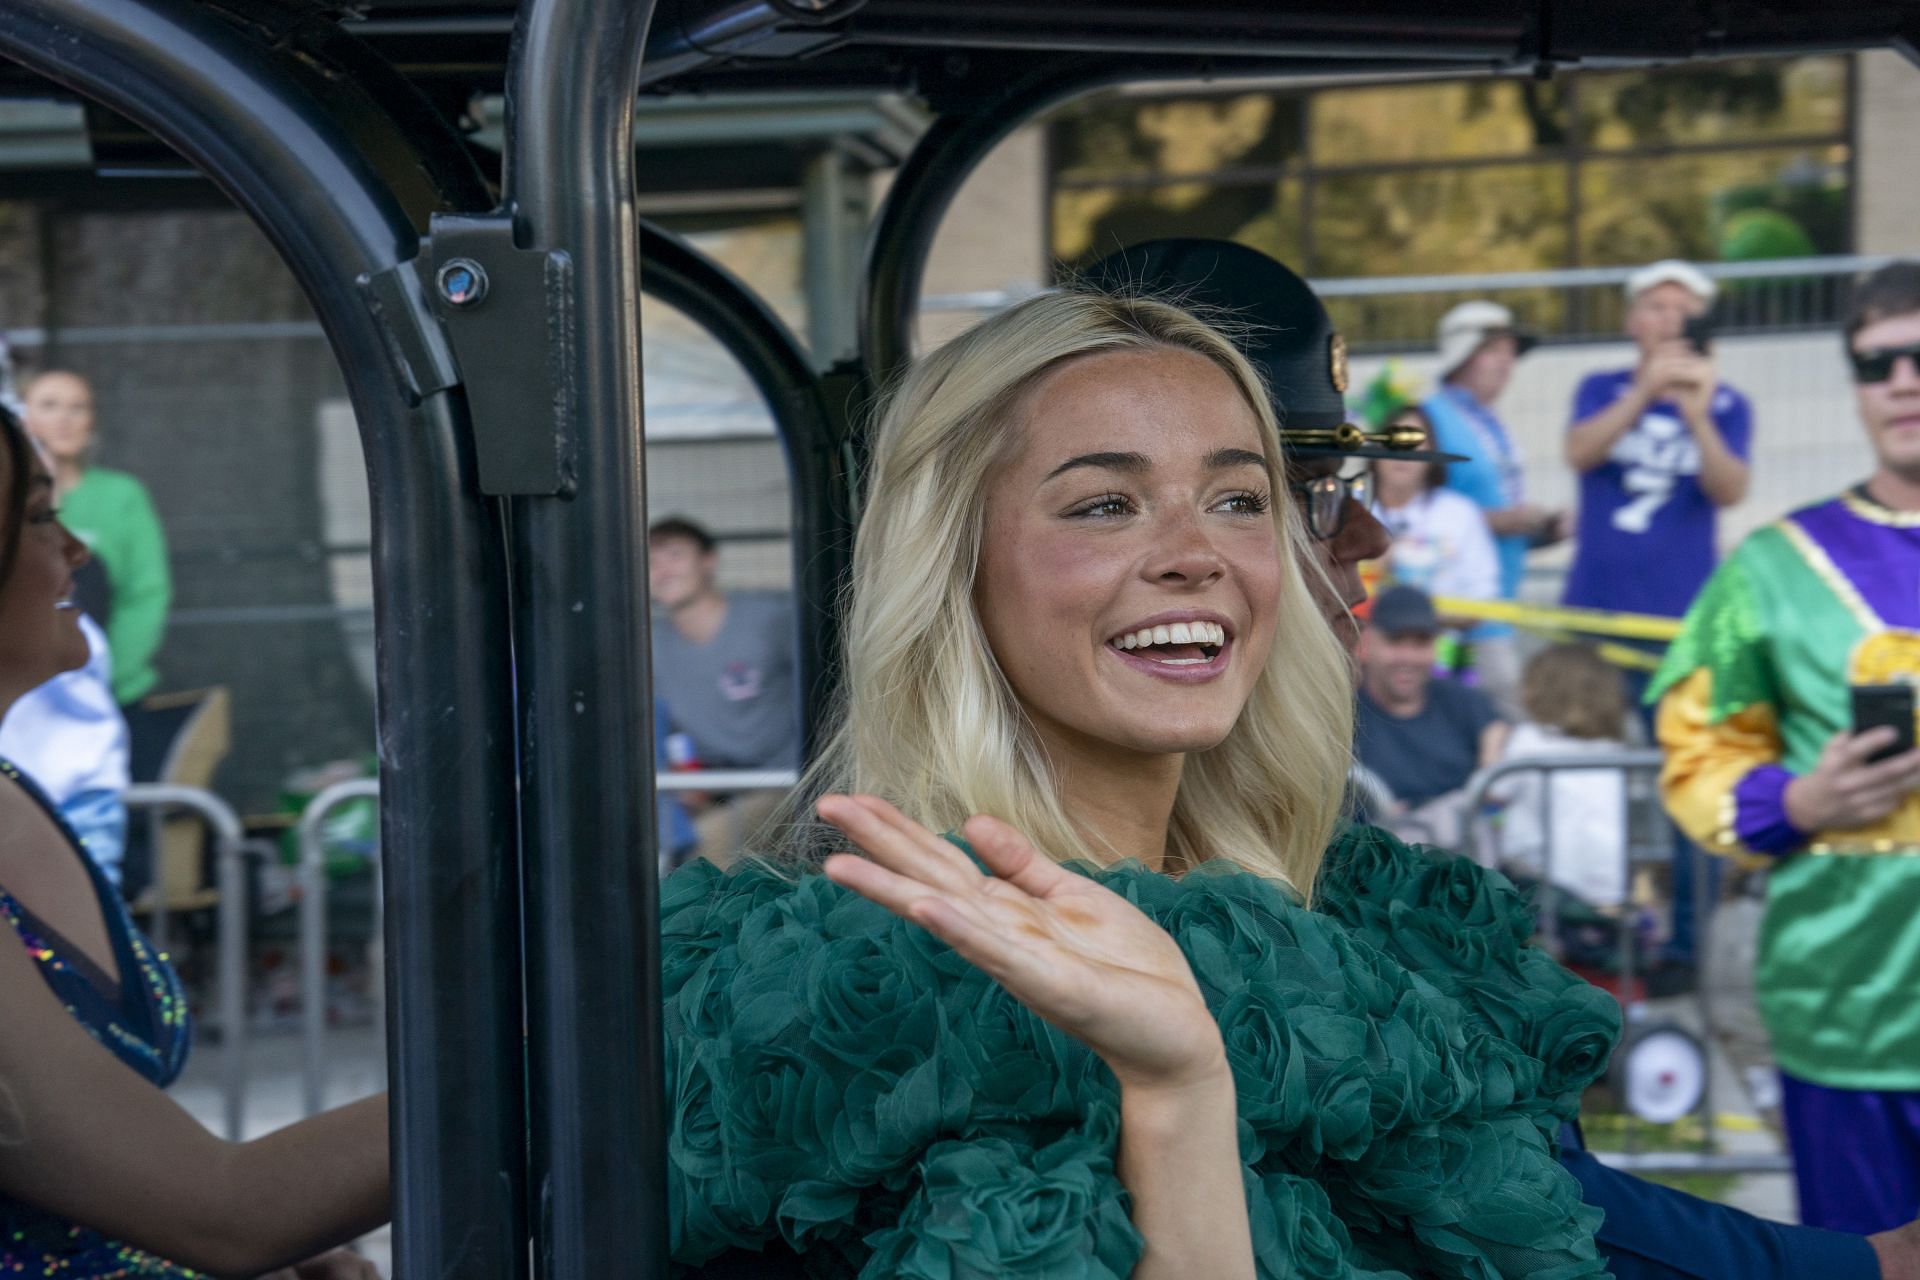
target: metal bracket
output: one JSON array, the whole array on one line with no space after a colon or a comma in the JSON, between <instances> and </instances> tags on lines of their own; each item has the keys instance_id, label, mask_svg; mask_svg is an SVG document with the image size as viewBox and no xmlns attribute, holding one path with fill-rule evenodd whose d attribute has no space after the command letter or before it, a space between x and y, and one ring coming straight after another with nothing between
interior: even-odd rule
<instances>
[{"instance_id":1,"label":"metal bracket","mask_svg":"<svg viewBox=\"0 0 1920 1280\"><path fill-rule=\"evenodd\" d=\"M424 283L451 349L459 380L464 384L475 445L480 490L486 495L567 495L574 490L577 447L573 348L576 342L571 258L563 252L522 249L515 244L510 215L434 214L423 255L428 266Z\"/></svg>"},{"instance_id":2,"label":"metal bracket","mask_svg":"<svg viewBox=\"0 0 1920 1280\"><path fill-rule=\"evenodd\" d=\"M417 406L428 396L458 384L460 379L449 342L432 308L420 270L420 260L416 258L375 274L363 274L355 282L380 326L380 334L411 406Z\"/></svg>"}]
</instances>

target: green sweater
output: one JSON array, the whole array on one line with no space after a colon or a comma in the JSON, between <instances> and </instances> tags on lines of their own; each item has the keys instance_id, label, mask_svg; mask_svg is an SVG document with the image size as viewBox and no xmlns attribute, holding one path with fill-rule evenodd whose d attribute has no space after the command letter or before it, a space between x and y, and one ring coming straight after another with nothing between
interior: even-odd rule
<instances>
[{"instance_id":1,"label":"green sweater","mask_svg":"<svg viewBox=\"0 0 1920 1280\"><path fill-rule=\"evenodd\" d=\"M172 593L165 538L144 485L127 473L91 466L60 502L60 519L72 533L86 543L105 571L111 593L111 613L107 627L115 698L124 705L145 696L159 680L152 662L163 636Z\"/></svg>"}]
</instances>

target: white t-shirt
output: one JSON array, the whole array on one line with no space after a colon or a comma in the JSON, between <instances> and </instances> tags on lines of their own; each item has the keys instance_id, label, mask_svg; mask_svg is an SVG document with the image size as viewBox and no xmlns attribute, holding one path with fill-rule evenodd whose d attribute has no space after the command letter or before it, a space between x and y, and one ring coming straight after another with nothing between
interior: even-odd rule
<instances>
[{"instance_id":1,"label":"white t-shirt","mask_svg":"<svg viewBox=\"0 0 1920 1280\"><path fill-rule=\"evenodd\" d=\"M1543 879L1592 906L1617 906L1626 901L1628 888L1626 786L1624 773L1616 769L1578 769L1553 773L1520 773L1497 784L1497 794L1506 805L1499 830L1501 861ZM1500 763L1553 756L1591 756L1602 759L1629 751L1625 743L1609 740L1580 739L1532 722L1523 722L1511 730ZM1552 875L1545 875L1546 782L1551 778Z\"/></svg>"},{"instance_id":2,"label":"white t-shirt","mask_svg":"<svg viewBox=\"0 0 1920 1280\"><path fill-rule=\"evenodd\" d=\"M1500 595L1500 570L1495 545L1482 510L1470 499L1450 489L1434 489L1418 495L1404 506L1388 509L1375 502L1374 514L1394 537L1386 562L1391 581L1414 586L1433 596L1491 601Z\"/></svg>"}]
</instances>

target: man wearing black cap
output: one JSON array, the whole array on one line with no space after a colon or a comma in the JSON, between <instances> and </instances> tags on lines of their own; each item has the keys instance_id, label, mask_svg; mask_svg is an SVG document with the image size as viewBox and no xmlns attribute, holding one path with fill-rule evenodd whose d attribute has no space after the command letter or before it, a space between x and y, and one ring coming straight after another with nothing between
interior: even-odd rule
<instances>
[{"instance_id":1,"label":"man wearing black cap","mask_svg":"<svg viewBox=\"0 0 1920 1280\"><path fill-rule=\"evenodd\" d=\"M1389 787L1400 807L1392 815L1380 815L1384 825L1445 846L1457 843L1462 829L1464 791L1475 772L1498 761L1510 727L1489 698L1477 689L1456 682L1434 680L1435 642L1442 626L1430 598L1419 589L1402 584L1391 587L1374 600L1358 650L1360 684L1355 717L1355 750L1361 762Z\"/></svg>"},{"instance_id":2,"label":"man wearing black cap","mask_svg":"<svg viewBox=\"0 0 1920 1280\"><path fill-rule=\"evenodd\" d=\"M1373 459L1454 462L1459 457L1427 450L1424 432L1391 428L1370 431L1349 419L1345 397L1349 384L1347 344L1307 282L1277 261L1239 243L1201 239L1163 239L1139 244L1100 260L1080 276L1089 285L1108 290L1163 295L1232 333L1268 384L1285 445L1288 485L1301 509L1325 582L1308 577L1329 621L1351 652L1361 631L1352 610L1368 597L1357 566L1384 555L1391 538L1371 512Z\"/></svg>"},{"instance_id":3,"label":"man wearing black cap","mask_svg":"<svg viewBox=\"0 0 1920 1280\"><path fill-rule=\"evenodd\" d=\"M1351 609L1366 597L1357 566L1384 553L1391 539L1369 511L1370 475L1342 469L1380 457L1444 457L1420 452L1423 441L1364 431L1347 423L1342 395L1347 385L1345 348L1319 299L1299 276L1261 253L1226 241L1162 240L1134 246L1098 263L1084 275L1095 286L1157 294L1245 327L1242 349L1266 378L1281 422L1289 484L1306 520L1314 559L1326 578L1316 589L1324 613L1352 649L1360 630ZM1774 1223L1609 1169L1584 1151L1572 1126L1563 1131L1562 1162L1580 1182L1585 1202L1605 1212L1596 1237L1611 1274L1623 1280L1757 1280L1820 1277L1824 1280L1920 1280L1920 1222L1872 1238Z\"/></svg>"}]
</instances>

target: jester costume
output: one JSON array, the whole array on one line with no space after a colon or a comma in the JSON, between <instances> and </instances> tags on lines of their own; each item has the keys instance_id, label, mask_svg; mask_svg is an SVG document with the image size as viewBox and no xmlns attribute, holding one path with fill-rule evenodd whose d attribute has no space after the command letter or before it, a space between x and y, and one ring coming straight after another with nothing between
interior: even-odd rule
<instances>
[{"instance_id":1,"label":"jester costume","mask_svg":"<svg viewBox=\"0 0 1920 1280\"><path fill-rule=\"evenodd\" d=\"M1801 1189L1802 1221L1863 1232L1891 1228L1920 1212L1920 794L1868 829L1801 832L1787 816L1787 784L1813 767L1831 737L1851 730L1850 685L1920 681L1920 514L1886 509L1861 489L1800 510L1748 537L1715 573L1691 610L1648 695L1661 698L1658 735L1669 756L1661 783L1668 812L1702 847L1770 871L1756 978L1759 1005L1786 1081L1786 1113Z\"/></svg>"},{"instance_id":2,"label":"jester costume","mask_svg":"<svg viewBox=\"0 0 1920 1280\"><path fill-rule=\"evenodd\" d=\"M663 886L665 1020L672 1128L669 1150L670 1237L676 1275L787 1275L895 1280L1122 1280L1142 1250L1113 1161L1119 1112L1114 1078L1089 1049L1040 1019L925 931L814 873L791 875L749 862L728 873L694 862ZM1219 1025L1238 1086L1241 1161L1260 1276L1293 1278L1510 1277L1562 1280L1606 1275L1592 1236L1599 1216L1555 1158L1553 1138L1608 1060L1619 1023L1616 1003L1529 945L1533 916L1507 881L1466 861L1412 849L1371 828L1354 828L1330 850L1313 908L1270 880L1214 863L1174 880L1131 863L1082 871L1126 897L1179 941ZM787 1257L782 1271L752 1258Z\"/></svg>"}]
</instances>

